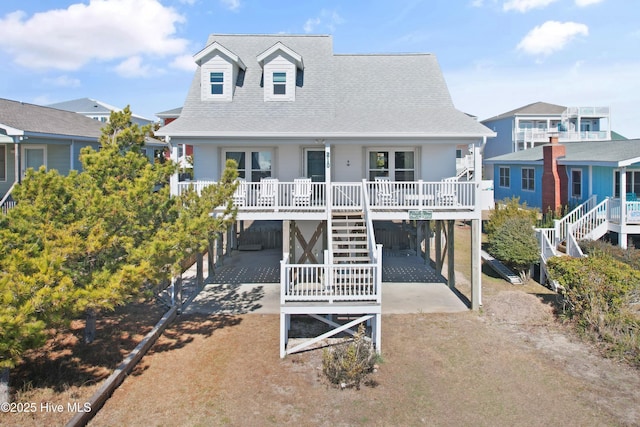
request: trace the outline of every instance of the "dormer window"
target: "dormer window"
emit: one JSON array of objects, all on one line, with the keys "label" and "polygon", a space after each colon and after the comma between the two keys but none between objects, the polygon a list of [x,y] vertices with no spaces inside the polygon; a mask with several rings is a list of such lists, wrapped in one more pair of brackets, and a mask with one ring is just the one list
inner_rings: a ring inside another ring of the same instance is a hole
[{"label": "dormer window", "polygon": [[244,75],[245,65],[239,57],[234,53],[218,43],[214,42],[194,56],[195,61],[200,66],[201,80],[201,100],[206,101],[223,101],[230,102],[233,98],[239,76]]},{"label": "dormer window", "polygon": [[264,89],[264,101],[295,101],[296,89],[300,77],[304,66],[301,56],[297,53],[280,42],[258,55],[257,59],[263,71]]},{"label": "dormer window", "polygon": [[211,72],[210,75],[211,91],[211,95],[223,95],[224,91],[224,72]]},{"label": "dormer window", "polygon": [[286,72],[273,72],[273,95],[286,95]]}]

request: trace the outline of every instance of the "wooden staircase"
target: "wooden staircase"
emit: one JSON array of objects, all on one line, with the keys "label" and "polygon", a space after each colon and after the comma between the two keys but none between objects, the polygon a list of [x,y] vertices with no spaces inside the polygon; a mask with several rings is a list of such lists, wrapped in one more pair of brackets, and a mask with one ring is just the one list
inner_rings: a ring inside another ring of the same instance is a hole
[{"label": "wooden staircase", "polygon": [[364,216],[363,212],[333,212],[331,220],[331,247],[334,264],[364,264],[372,262],[369,255],[369,244]]}]

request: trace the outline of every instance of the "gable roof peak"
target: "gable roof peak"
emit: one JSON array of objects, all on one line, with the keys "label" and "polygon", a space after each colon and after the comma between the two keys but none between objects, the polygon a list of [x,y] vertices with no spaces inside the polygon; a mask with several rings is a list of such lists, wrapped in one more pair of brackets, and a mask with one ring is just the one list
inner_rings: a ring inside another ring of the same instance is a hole
[{"label": "gable roof peak", "polygon": [[281,51],[293,59],[297,67],[303,71],[304,67],[302,56],[297,53],[279,41],[256,57],[257,60],[261,67],[264,67],[264,63],[265,59],[277,51]]},{"label": "gable roof peak", "polygon": [[240,69],[245,70],[246,66],[239,56],[216,41],[208,45],[199,52],[194,55],[194,59],[198,66],[202,65],[202,60],[213,52],[217,51],[228,57],[232,61],[237,64]]}]

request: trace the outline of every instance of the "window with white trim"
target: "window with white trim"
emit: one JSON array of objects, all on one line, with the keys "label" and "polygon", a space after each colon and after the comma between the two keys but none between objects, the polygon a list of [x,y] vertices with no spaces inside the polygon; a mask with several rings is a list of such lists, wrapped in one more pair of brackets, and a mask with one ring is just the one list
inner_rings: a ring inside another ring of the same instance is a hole
[{"label": "window with white trim", "polygon": [[522,168],[521,175],[522,173],[522,190],[529,191],[535,191],[535,172],[534,168]]},{"label": "window with white trim", "polygon": [[[640,196],[640,171],[627,171],[625,175],[626,175],[626,189],[625,194],[633,193],[637,196]],[[614,197],[620,197],[620,171],[614,171]]]},{"label": "window with white trim", "polygon": [[273,95],[286,95],[286,78],[287,72],[274,72],[272,78],[273,76]]},{"label": "window with white trim", "polygon": [[[240,178],[243,178],[250,182],[259,182],[261,178],[271,177],[273,168],[272,153],[271,151],[227,151],[225,154],[225,160],[231,159],[235,160],[238,166],[238,174]],[[250,163],[246,160],[250,158]]]},{"label": "window with white trim", "polygon": [[224,72],[210,72],[210,79],[211,95],[224,95]]},{"label": "window with white trim", "polygon": [[571,198],[582,198],[582,169],[571,169]]},{"label": "window with white trim", "polygon": [[510,188],[510,168],[508,167],[499,167],[499,187],[504,188]]},{"label": "window with white trim", "polygon": [[371,182],[378,176],[388,177],[395,181],[415,181],[415,155],[414,151],[380,151],[375,150],[369,151],[368,166],[368,177]]}]

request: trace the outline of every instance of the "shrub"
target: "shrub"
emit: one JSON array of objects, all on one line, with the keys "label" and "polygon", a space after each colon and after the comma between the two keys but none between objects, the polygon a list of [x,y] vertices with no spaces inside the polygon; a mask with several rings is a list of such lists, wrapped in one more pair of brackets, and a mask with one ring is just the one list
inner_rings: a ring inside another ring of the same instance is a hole
[{"label": "shrub", "polygon": [[490,240],[503,223],[510,218],[524,218],[529,219],[532,225],[537,221],[538,215],[538,211],[527,207],[526,203],[520,204],[518,196],[509,199],[505,199],[499,203],[496,204],[496,208],[491,211],[490,218],[485,225],[485,231],[489,240]]},{"label": "shrub", "polygon": [[522,217],[512,217],[506,219],[495,231],[489,239],[489,249],[492,255],[504,262],[516,270],[524,281],[528,279],[531,265],[535,263],[539,258],[540,254],[538,244],[532,222],[530,218]]},{"label": "shrub", "polygon": [[637,307],[640,302],[640,271],[603,253],[594,253],[587,258],[557,257],[550,259],[548,265],[551,277],[564,287],[565,315],[574,321],[579,331],[600,343],[608,354],[620,356],[640,367],[640,312]]},{"label": "shrub", "polygon": [[371,343],[366,340],[365,334],[364,325],[360,324],[358,330],[354,335],[354,339],[342,343],[330,350],[326,348],[323,353],[323,372],[330,382],[343,388],[355,386],[359,390],[360,384],[368,374],[372,372],[375,364],[376,356]]}]

